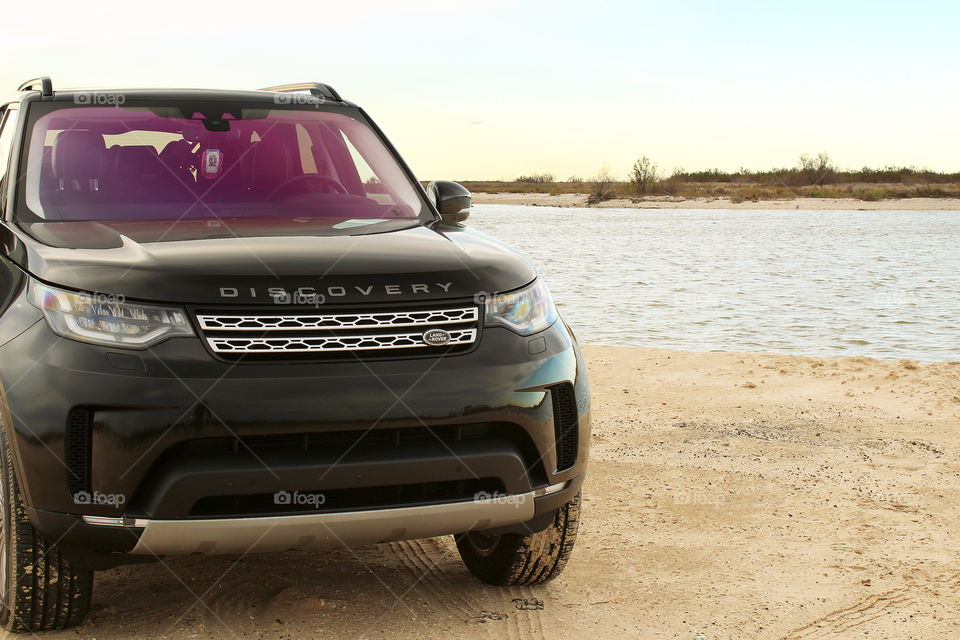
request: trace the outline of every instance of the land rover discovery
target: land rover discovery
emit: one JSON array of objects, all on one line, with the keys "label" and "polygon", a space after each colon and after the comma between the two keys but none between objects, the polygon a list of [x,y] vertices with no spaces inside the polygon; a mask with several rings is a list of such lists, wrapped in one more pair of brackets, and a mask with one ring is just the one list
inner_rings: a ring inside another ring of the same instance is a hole
[{"label": "land rover discovery", "polygon": [[367,113],[323,83],[288,85],[256,91],[174,90],[54,90],[48,77],[26,82],[0,106],[0,514],[0,623],[15,632],[64,628],[82,621],[90,605],[93,571],[174,554],[241,554],[357,545],[452,534],[468,571],[492,585],[531,585],[551,580],[564,568],[576,536],[589,441],[589,383],[577,344],[531,262],[507,245],[465,226],[471,194],[453,181],[421,185]]}]

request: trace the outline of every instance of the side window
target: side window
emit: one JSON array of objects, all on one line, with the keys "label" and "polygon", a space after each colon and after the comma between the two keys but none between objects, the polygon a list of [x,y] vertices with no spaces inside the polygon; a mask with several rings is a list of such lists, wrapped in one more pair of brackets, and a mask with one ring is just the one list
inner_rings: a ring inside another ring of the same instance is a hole
[{"label": "side window", "polygon": [[396,204],[396,200],[390,192],[386,190],[379,177],[369,165],[367,161],[350,140],[345,132],[340,132],[343,138],[361,181],[364,192],[368,197],[382,204]]},{"label": "side window", "polygon": [[344,132],[340,132],[349,151],[351,158],[355,165],[361,181],[366,184],[374,184],[379,183],[379,179],[358,150],[354,146]]},{"label": "side window", "polygon": [[16,125],[18,110],[9,108],[3,116],[3,121],[0,130],[0,184],[4,181],[7,171],[9,162],[9,158],[14,132]]}]

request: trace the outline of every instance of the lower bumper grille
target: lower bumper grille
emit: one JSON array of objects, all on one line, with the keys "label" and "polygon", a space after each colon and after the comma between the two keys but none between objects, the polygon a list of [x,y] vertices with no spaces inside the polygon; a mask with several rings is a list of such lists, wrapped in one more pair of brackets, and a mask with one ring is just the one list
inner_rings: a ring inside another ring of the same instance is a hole
[{"label": "lower bumper grille", "polygon": [[420,451],[430,444],[441,443],[444,448],[449,449],[464,441],[487,442],[497,440],[518,443],[523,451],[528,468],[535,468],[539,455],[523,428],[509,423],[475,423],[437,427],[425,426],[291,434],[256,435],[241,437],[218,437],[184,440],[168,450],[166,456],[176,459],[194,453],[210,454],[227,453],[235,455],[252,455],[258,458],[272,455],[289,456],[303,451],[311,455],[323,453],[339,458],[350,453],[378,452],[383,455],[400,456]]},{"label": "lower bumper grille", "polygon": [[458,425],[408,427],[292,434],[272,434],[190,439],[168,448],[144,476],[127,505],[128,512],[155,519],[243,517],[260,515],[352,511],[473,500],[480,492],[520,494],[547,483],[541,453],[524,427],[513,423],[478,423]]},{"label": "lower bumper grille", "polygon": [[196,502],[190,512],[190,517],[200,518],[241,516],[246,517],[281,514],[337,512],[386,508],[392,508],[448,502],[474,500],[478,494],[498,495],[504,492],[503,483],[495,478],[476,479],[344,489],[311,490],[265,494],[214,496],[204,498]]}]

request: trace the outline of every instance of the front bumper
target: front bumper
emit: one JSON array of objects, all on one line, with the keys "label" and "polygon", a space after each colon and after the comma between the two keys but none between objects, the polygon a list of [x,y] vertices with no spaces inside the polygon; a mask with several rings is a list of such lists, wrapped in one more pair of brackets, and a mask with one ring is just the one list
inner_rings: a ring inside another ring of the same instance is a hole
[{"label": "front bumper", "polygon": [[[3,384],[4,414],[23,497],[36,528],[52,539],[101,551],[177,553],[254,547],[263,550],[312,547],[340,537],[350,543],[443,534],[528,521],[556,502],[556,496],[534,496],[548,486],[564,485],[563,496],[583,479],[589,444],[589,396],[584,366],[574,339],[561,321],[538,335],[523,337],[501,328],[487,328],[478,347],[467,354],[437,358],[273,364],[230,364],[213,359],[196,338],[175,338],[146,351],[115,350],[58,338],[40,321],[0,348],[0,380]],[[331,508],[326,512],[245,513],[228,511],[214,518],[197,511],[197,503],[286,491],[350,491],[417,482],[468,483],[492,478],[502,494],[515,497],[506,506],[439,497],[430,504],[391,504],[389,508]],[[327,450],[321,447],[299,452],[181,450],[197,443],[386,432],[420,429],[437,436],[437,441],[393,453],[381,449]],[[578,419],[575,464],[560,469],[550,389],[567,383],[575,396]],[[91,427],[86,445],[88,499],[79,501],[71,489],[77,452],[66,436],[68,419],[79,406],[90,412]],[[82,516],[150,521],[150,526],[113,528],[84,521]],[[455,439],[451,433],[483,427],[497,436],[470,442]],[[529,509],[512,506],[519,496],[532,496]],[[264,536],[265,545],[250,545],[251,532]]]},{"label": "front bumper", "polygon": [[[129,553],[134,555],[237,554],[330,548],[348,544],[371,544],[398,540],[423,538],[475,530],[485,530],[534,520],[537,513],[537,500],[542,497],[554,501],[561,492],[569,499],[580,488],[580,479],[517,495],[507,495],[475,501],[362,511],[269,517],[227,518],[191,520],[118,519],[89,516],[82,517],[84,525],[123,528],[136,537],[136,544]],[[540,507],[550,505],[545,499]]]}]

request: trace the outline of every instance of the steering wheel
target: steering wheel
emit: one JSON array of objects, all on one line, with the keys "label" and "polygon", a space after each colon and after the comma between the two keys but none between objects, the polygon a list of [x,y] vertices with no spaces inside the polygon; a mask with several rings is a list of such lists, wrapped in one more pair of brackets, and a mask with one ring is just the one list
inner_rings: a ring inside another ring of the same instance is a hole
[{"label": "steering wheel", "polygon": [[[305,193],[335,193],[346,194],[348,193],[344,186],[338,181],[330,176],[319,174],[303,174],[286,180],[272,190],[268,197],[269,201],[279,200],[294,194],[295,193],[286,193],[296,187]],[[315,186],[322,186],[327,188],[320,190]]]}]

